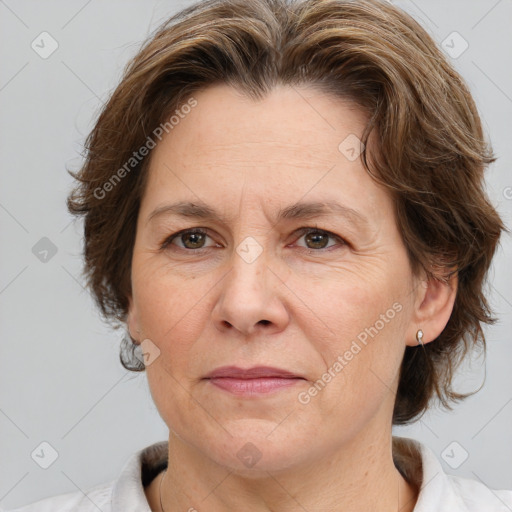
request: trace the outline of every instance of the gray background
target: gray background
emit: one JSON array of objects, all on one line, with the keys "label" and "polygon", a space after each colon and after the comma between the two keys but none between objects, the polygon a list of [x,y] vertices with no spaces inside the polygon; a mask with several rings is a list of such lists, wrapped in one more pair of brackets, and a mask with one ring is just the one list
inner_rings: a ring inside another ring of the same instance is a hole
[{"label": "gray background", "polygon": [[[60,493],[79,490],[115,478],[131,453],[153,442],[167,438],[167,429],[154,407],[144,374],[138,375],[124,371],[117,358],[121,334],[103,324],[81,279],[81,222],[72,223],[64,202],[73,181],[64,168],[75,170],[80,166],[82,145],[101,104],[115,88],[125,63],[136,53],[140,41],[165,18],[191,2],[126,0],[52,1],[0,0],[0,132],[1,168],[0,207],[1,244],[0,289],[0,506],[7,509]],[[482,390],[450,413],[434,410],[410,427],[395,429],[395,434],[418,438],[435,451],[447,472],[479,480],[493,488],[512,488],[512,302],[511,239],[506,235],[492,269],[489,294],[500,321],[486,331],[488,339],[487,365],[477,358],[456,379],[461,390],[472,390],[486,380]],[[510,228],[512,210],[511,135],[512,99],[512,0],[404,0],[396,3],[414,15],[452,55],[452,61],[471,87],[499,160],[487,172],[489,194]],[[45,30],[58,42],[58,49],[44,60],[30,45]],[[59,454],[49,469],[42,469],[30,456],[45,441]],[[58,251],[42,262],[32,250],[46,236]]]}]

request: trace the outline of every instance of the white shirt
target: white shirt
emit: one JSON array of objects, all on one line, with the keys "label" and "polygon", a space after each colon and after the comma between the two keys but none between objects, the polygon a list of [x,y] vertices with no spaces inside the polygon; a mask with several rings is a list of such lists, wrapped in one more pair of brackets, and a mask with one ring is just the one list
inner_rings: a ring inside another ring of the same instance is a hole
[{"label": "white shirt", "polygon": [[[492,490],[479,481],[446,474],[436,456],[430,448],[415,440],[408,438],[393,436],[393,456],[395,464],[406,479],[417,486],[420,490],[416,506],[413,512],[512,512],[512,490]],[[161,471],[166,467],[168,452],[168,443],[164,441],[149,446],[132,455],[123,468],[118,478],[110,482],[91,487],[86,495],[79,491],[47,498],[17,509],[10,512],[99,512],[152,512],[145,496],[144,487]]]}]

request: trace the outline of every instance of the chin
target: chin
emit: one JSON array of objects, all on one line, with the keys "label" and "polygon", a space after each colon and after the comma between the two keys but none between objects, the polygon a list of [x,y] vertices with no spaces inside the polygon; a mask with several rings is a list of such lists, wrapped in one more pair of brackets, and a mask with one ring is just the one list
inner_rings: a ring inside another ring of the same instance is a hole
[{"label": "chin", "polygon": [[[302,449],[298,451],[297,446],[304,447],[304,436],[298,436],[299,432],[291,427],[285,428],[278,423],[264,420],[244,420],[231,423],[226,429],[233,435],[227,434],[215,444],[211,437],[204,451],[218,464],[241,476],[252,478],[268,477],[268,472],[278,472],[286,470],[293,466],[306,462],[309,454]],[[313,449],[312,443],[305,444]]]}]

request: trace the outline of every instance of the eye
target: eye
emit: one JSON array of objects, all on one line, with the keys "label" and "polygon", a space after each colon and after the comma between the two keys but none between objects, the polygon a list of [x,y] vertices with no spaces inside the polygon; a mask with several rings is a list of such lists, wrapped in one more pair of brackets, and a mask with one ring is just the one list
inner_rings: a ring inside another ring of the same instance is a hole
[{"label": "eye", "polygon": [[[210,238],[206,231],[200,228],[195,228],[193,229],[183,230],[168,237],[161,245],[161,249],[165,249],[170,245],[176,245],[180,248],[186,250],[199,250],[209,247],[204,245],[206,238]],[[173,242],[181,242],[182,245]]]},{"label": "eye", "polygon": [[345,241],[338,236],[334,234],[327,231],[316,228],[307,227],[299,230],[300,238],[304,238],[306,244],[307,244],[305,248],[316,251],[332,247],[328,245],[329,239],[333,239],[339,242],[340,245],[346,245]]}]

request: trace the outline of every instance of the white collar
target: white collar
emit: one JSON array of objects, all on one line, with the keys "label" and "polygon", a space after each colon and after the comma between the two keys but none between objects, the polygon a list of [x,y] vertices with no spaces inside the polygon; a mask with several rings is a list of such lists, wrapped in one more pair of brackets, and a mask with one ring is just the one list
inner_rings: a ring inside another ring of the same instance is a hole
[{"label": "white collar", "polygon": [[[490,489],[480,482],[446,474],[434,452],[425,445],[413,439],[403,437],[393,436],[393,457],[398,468],[407,480],[416,485],[420,490],[416,506],[413,512],[484,512],[512,512],[512,490],[497,491]],[[123,468],[119,477],[115,482],[112,489],[111,512],[151,512],[144,491],[143,482],[147,483],[166,466],[168,454],[168,444],[166,440],[149,446],[133,454]]]}]

